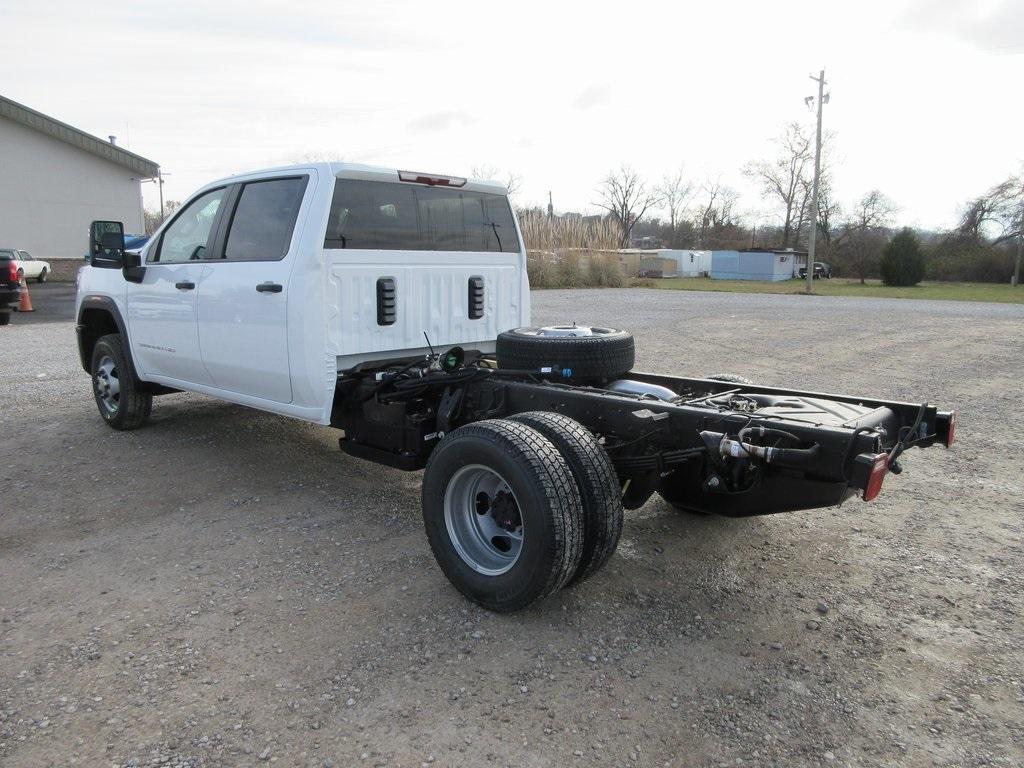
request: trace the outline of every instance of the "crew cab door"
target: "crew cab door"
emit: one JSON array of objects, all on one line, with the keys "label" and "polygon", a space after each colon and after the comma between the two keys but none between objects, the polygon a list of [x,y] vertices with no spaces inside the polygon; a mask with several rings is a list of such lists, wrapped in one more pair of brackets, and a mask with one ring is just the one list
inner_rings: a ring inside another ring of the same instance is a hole
[{"label": "crew cab door", "polygon": [[288,347],[288,284],[297,254],[293,252],[292,242],[297,218],[309,180],[307,174],[286,177],[265,178],[234,185],[214,245],[214,258],[209,262],[198,289],[198,333],[203,362],[216,388],[282,403],[292,402]]},{"label": "crew cab door", "polygon": [[133,357],[144,375],[165,377],[187,383],[208,385],[213,382],[201,359],[197,326],[196,290],[208,269],[205,261],[228,189],[220,188],[205,192],[192,200],[176,215],[147,253],[145,274],[141,283],[127,283],[126,302]]}]

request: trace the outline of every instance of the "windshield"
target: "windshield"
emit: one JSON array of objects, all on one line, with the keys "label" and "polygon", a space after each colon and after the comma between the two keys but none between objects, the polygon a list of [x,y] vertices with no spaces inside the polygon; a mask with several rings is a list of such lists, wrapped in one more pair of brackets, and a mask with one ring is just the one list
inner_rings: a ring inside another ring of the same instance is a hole
[{"label": "windshield", "polygon": [[336,183],[324,247],[356,249],[496,252],[519,252],[520,246],[507,196],[451,188],[422,186],[402,183],[339,179]]}]

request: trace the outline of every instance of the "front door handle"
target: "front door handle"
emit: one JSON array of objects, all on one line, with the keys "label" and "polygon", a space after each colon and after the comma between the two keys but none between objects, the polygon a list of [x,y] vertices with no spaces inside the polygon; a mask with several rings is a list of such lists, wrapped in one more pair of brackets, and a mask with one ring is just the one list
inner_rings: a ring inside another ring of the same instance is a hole
[{"label": "front door handle", "polygon": [[264,282],[256,285],[256,290],[259,292],[265,292],[278,293],[282,292],[283,288],[281,284],[270,282]]},{"label": "front door handle", "polygon": [[191,290],[195,288],[195,283],[190,281],[183,281],[175,283],[175,288],[183,290]]}]

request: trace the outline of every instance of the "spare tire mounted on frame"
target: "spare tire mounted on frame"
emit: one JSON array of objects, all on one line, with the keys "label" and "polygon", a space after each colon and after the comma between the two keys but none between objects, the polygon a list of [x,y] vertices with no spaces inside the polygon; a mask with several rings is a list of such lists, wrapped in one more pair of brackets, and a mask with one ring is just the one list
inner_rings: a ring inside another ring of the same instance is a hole
[{"label": "spare tire mounted on frame", "polygon": [[633,336],[628,332],[611,328],[592,326],[560,325],[543,327],[523,327],[500,333],[496,346],[498,368],[534,371],[550,367],[551,372],[565,379],[582,380],[606,380],[621,376],[631,370],[635,361],[635,346]]}]

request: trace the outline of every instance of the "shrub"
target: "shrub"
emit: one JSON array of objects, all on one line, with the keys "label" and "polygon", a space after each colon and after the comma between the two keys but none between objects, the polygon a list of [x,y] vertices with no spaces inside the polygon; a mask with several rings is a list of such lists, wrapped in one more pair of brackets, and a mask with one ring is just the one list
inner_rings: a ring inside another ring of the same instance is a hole
[{"label": "shrub", "polygon": [[892,238],[883,251],[880,267],[883,282],[887,285],[894,286],[912,286],[918,284],[925,276],[925,259],[917,237],[910,228],[904,228]]},{"label": "shrub", "polygon": [[621,230],[608,220],[586,221],[578,217],[555,218],[546,216],[542,211],[519,211],[520,226],[528,252],[528,272],[531,286],[536,288],[555,287],[619,287],[625,284],[617,253]]},{"label": "shrub", "polygon": [[527,268],[530,285],[535,288],[547,288],[556,287],[557,283],[556,267],[554,262],[544,254],[540,254],[533,252],[528,252]]},{"label": "shrub", "polygon": [[935,239],[925,250],[927,265],[926,278],[930,280],[949,281],[1007,283],[1013,273],[1016,243],[1007,242],[993,247],[974,235],[954,232]]}]

